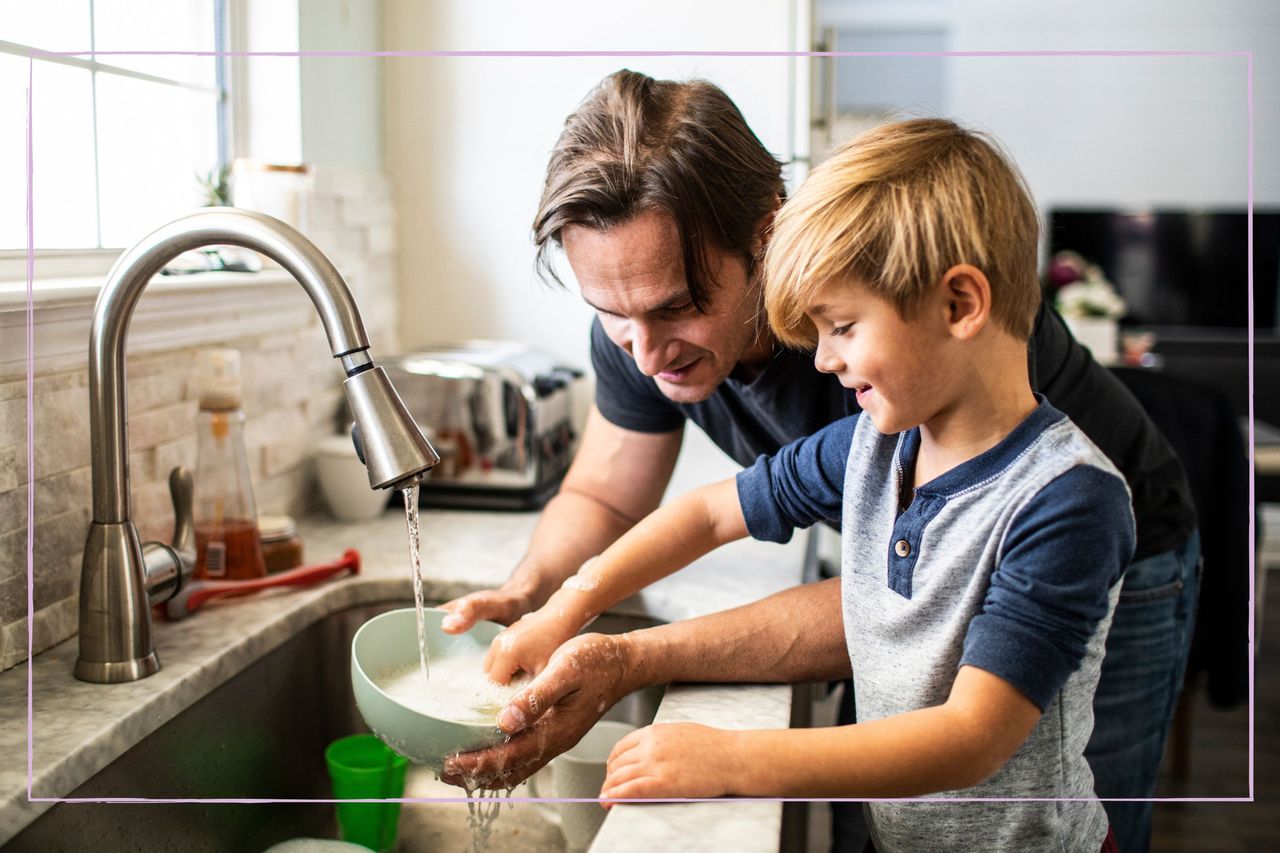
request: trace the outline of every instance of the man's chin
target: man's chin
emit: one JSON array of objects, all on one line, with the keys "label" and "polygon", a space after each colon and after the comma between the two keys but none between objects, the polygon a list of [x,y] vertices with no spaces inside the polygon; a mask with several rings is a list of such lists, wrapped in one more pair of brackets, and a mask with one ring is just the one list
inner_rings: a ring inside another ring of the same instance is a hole
[{"label": "man's chin", "polygon": [[714,392],[719,383],[711,383],[703,381],[674,383],[655,377],[655,382],[658,388],[668,399],[679,404],[691,404],[703,402],[709,398]]}]

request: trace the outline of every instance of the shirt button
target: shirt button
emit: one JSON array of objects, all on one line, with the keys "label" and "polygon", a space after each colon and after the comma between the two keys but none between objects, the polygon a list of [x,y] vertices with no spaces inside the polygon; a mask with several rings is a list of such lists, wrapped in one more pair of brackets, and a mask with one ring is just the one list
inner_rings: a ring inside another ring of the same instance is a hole
[{"label": "shirt button", "polygon": [[904,539],[905,540],[899,540],[895,545],[895,553],[900,557],[906,557],[910,555],[911,551],[911,547],[908,541]]}]

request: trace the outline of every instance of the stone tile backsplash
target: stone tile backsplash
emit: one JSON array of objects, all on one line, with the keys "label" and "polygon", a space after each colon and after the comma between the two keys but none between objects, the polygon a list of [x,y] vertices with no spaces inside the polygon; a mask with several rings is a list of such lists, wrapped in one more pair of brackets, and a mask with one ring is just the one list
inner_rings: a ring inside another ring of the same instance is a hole
[{"label": "stone tile backsplash", "polygon": [[[195,466],[195,352],[206,346],[228,346],[241,350],[247,451],[259,512],[303,516],[317,507],[318,494],[308,448],[319,438],[333,432],[342,402],[342,372],[331,356],[323,328],[313,315],[306,322],[277,334],[234,337],[198,346],[129,355],[127,369],[132,514],[143,541],[170,538],[173,513],[166,480],[173,466]],[[77,630],[79,573],[84,541],[91,518],[90,441],[87,366],[38,371],[33,384],[35,485],[33,553],[34,649],[37,653],[74,635]],[[317,169],[303,199],[306,220],[297,224],[326,252],[346,278],[360,307],[376,358],[395,351],[394,245],[386,238],[395,219],[390,190],[383,176]],[[28,522],[27,385],[25,375],[0,375],[0,671],[27,658],[27,534]]]}]

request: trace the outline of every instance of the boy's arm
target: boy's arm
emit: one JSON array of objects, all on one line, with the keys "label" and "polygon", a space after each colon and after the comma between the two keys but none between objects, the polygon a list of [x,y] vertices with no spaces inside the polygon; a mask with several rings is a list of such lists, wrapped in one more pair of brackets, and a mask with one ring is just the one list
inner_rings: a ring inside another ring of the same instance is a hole
[{"label": "boy's arm", "polygon": [[534,675],[541,671],[553,651],[611,605],[687,565],[721,545],[747,536],[747,529],[733,478],[700,488],[686,494],[650,514],[562,585],[537,612],[531,613],[499,635],[491,646],[485,662],[486,671],[492,679],[505,683],[519,669]]},{"label": "boy's arm", "polygon": [[477,591],[441,605],[448,613],[441,628],[452,635],[468,630],[478,619],[490,620],[507,625],[544,604],[553,592],[589,558],[598,554],[659,505],[679,453],[684,429],[661,433],[640,432],[620,427],[608,420],[593,406],[572,464],[558,492],[542,511],[526,552],[507,581],[497,588]]},{"label": "boy's arm", "polygon": [[908,797],[971,787],[990,777],[1009,760],[1039,721],[1041,710],[1005,680],[975,667],[961,667],[947,701],[941,705],[844,727],[794,730],[726,731],[688,724],[655,725],[631,734],[614,749],[601,796],[610,799],[729,796],[733,795],[777,797]]}]

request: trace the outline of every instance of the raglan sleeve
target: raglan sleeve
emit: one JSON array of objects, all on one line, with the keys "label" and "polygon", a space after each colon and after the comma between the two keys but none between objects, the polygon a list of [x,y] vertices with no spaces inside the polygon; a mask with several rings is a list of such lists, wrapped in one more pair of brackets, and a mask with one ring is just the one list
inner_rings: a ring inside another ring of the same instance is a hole
[{"label": "raglan sleeve", "polygon": [[754,539],[783,543],[789,541],[794,530],[822,521],[839,524],[843,502],[843,486],[852,439],[858,416],[854,415],[834,422],[813,434],[790,443],[771,456],[762,455],[750,466],[737,474],[737,491],[749,533]]},{"label": "raglan sleeve", "polygon": [[995,674],[1013,685],[1043,711],[1083,660],[1090,640],[1111,609],[1110,589],[1119,581],[1132,556],[1136,538],[1129,492],[1120,476],[1097,467],[1083,464],[1071,468],[1040,490],[1017,514],[1009,526],[981,611],[971,620],[964,643],[961,665],[972,665]]}]

